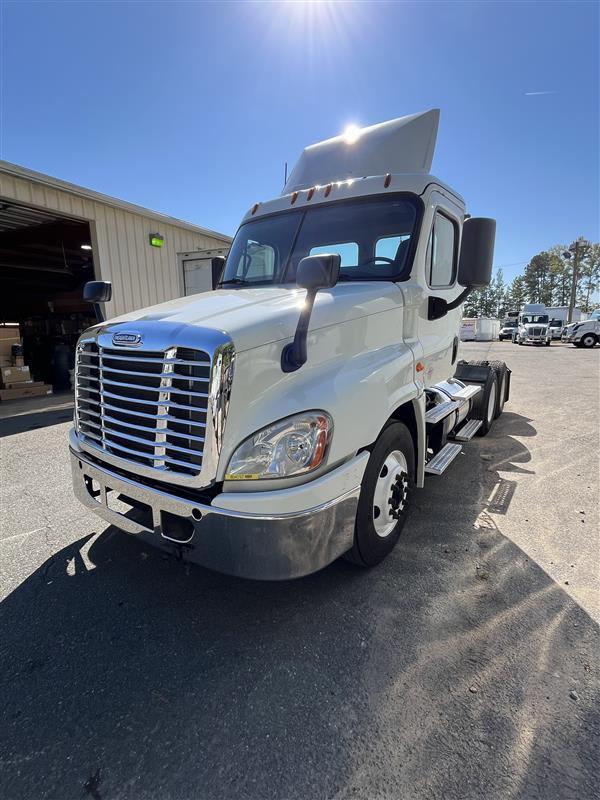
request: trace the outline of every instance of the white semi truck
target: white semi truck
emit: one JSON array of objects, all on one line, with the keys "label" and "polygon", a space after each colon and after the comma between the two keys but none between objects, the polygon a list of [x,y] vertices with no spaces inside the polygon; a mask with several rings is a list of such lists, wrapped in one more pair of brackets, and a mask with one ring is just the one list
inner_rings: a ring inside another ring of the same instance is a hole
[{"label": "white semi truck", "polygon": [[523,305],[518,317],[518,324],[513,334],[513,342],[521,345],[530,344],[550,346],[552,339],[552,334],[549,325],[549,317],[545,305],[536,303],[529,303]]},{"label": "white semi truck", "polygon": [[[474,434],[486,435],[509,396],[510,372],[502,362],[459,362],[458,335],[464,299],[472,289],[490,282],[496,222],[466,216],[463,198],[429,173],[437,131],[438,110],[385,122],[305,148],[280,197],[254,205],[245,215],[213,292],[176,300],[101,323],[84,333],[77,346],[75,424],[69,437],[75,495],[108,522],[155,545],[174,549],[181,557],[219,571],[257,579],[287,579],[316,571],[344,554],[362,567],[377,564],[393,549],[404,526],[415,488],[423,487],[426,477],[442,474]],[[110,284],[95,282],[86,285],[85,297],[98,305],[110,298]]]},{"label": "white semi truck", "polygon": [[577,323],[572,326],[568,332],[567,341],[572,343],[577,347],[592,348],[598,343],[600,343],[600,308],[591,313],[589,319]]}]

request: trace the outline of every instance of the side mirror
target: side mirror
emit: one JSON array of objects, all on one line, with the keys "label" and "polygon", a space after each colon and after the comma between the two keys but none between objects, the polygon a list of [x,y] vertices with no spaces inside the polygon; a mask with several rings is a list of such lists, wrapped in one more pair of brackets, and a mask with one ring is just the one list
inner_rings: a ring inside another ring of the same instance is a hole
[{"label": "side mirror", "polygon": [[101,281],[89,281],[84,285],[83,294],[84,301],[94,304],[95,313],[99,322],[104,321],[104,315],[99,303],[110,302],[112,295],[112,286],[111,282]]},{"label": "side mirror", "polygon": [[428,303],[428,320],[434,320],[442,318],[448,311],[453,310],[462,304],[468,295],[473,289],[489,285],[491,281],[496,227],[495,219],[488,218],[478,218],[472,217],[465,220],[463,225],[457,282],[465,288],[456,299],[448,303],[442,298],[430,297]]},{"label": "side mirror", "polygon": [[458,272],[458,284],[471,289],[486,286],[491,282],[496,226],[495,219],[474,217],[465,220],[463,227]]},{"label": "side mirror", "polygon": [[305,257],[299,263],[297,270],[296,282],[299,287],[307,289],[310,293],[311,290],[317,291],[323,288],[331,288],[338,282],[341,262],[341,258],[339,254],[323,254]]},{"label": "side mirror", "polygon": [[283,349],[281,359],[281,364],[283,372],[291,372],[300,368],[307,361],[307,336],[309,323],[316,295],[320,289],[331,288],[336,285],[339,277],[341,258],[339,254],[323,254],[305,257],[301,260],[297,269],[296,282],[298,286],[307,290],[306,298],[299,319],[293,342],[286,345]]},{"label": "side mirror", "polygon": [[211,259],[212,279],[212,286],[213,290],[216,289],[222,277],[226,259],[222,256],[216,256]]},{"label": "side mirror", "polygon": [[111,300],[112,294],[112,286],[110,282],[100,281],[89,281],[84,285],[83,296],[84,301],[92,303],[107,302]]}]

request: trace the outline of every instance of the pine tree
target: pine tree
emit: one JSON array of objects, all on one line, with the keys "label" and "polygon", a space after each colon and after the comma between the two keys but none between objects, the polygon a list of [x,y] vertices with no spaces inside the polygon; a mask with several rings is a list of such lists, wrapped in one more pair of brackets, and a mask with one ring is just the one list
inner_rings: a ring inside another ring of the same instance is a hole
[{"label": "pine tree", "polygon": [[585,249],[580,263],[577,300],[577,304],[581,307],[583,311],[589,313],[594,307],[594,294],[600,286],[600,244],[594,243]]},{"label": "pine tree", "polygon": [[510,311],[518,311],[527,301],[527,289],[524,277],[522,276],[516,276],[513,280],[508,291],[508,306]]}]

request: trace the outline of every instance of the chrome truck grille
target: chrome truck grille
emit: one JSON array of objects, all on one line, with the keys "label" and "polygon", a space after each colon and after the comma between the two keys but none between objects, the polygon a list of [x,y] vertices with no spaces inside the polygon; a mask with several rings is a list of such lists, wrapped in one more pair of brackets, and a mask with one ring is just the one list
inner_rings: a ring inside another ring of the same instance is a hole
[{"label": "chrome truck grille", "polygon": [[546,330],[542,327],[537,326],[539,327],[530,327],[528,331],[529,335],[534,336],[540,337],[544,335]]},{"label": "chrome truck grille", "polygon": [[224,365],[224,347],[213,352],[181,346],[150,350],[127,347],[103,346],[102,340],[110,337],[101,336],[98,340],[82,340],[78,345],[76,363],[76,425],[80,441],[100,459],[128,470],[165,481],[202,486],[214,480],[229,397],[233,368],[233,347]]}]

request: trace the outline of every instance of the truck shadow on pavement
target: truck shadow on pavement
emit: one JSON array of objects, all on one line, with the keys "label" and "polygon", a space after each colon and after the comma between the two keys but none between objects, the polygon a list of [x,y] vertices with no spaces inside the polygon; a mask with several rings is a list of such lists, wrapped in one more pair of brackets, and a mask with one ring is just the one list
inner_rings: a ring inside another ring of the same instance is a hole
[{"label": "truck shadow on pavement", "polygon": [[[0,794],[4,800],[92,798],[96,800],[223,798],[322,800],[326,798],[575,798],[585,800],[598,793],[597,628],[588,615],[527,555],[502,534],[489,507],[499,472],[531,472],[529,450],[516,438],[536,435],[528,420],[506,412],[488,438],[470,443],[471,453],[453,465],[453,481],[433,480],[420,494],[403,538],[387,561],[368,573],[339,561],[315,575],[297,581],[271,584],[234,579],[181,563],[110,527],[57,552],[0,605],[0,648],[6,659],[0,678],[1,742]],[[504,492],[504,510],[512,494]]]}]

